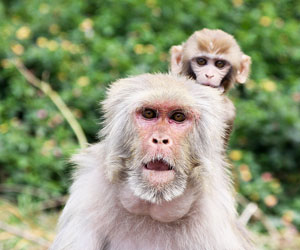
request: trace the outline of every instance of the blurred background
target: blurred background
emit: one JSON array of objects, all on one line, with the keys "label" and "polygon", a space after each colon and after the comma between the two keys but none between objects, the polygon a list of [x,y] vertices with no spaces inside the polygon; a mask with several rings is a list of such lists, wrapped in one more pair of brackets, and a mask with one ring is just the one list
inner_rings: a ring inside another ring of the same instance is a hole
[{"label": "blurred background", "polygon": [[0,242],[0,249],[46,249],[54,237],[56,220],[66,200],[72,167],[67,161],[86,141],[92,143],[97,141],[97,132],[100,127],[101,112],[99,102],[104,98],[106,87],[118,78],[148,72],[166,72],[168,68],[170,47],[183,42],[196,30],[204,28],[218,28],[234,35],[244,52],[252,57],[252,74],[246,85],[238,86],[229,93],[237,109],[237,116],[228,151],[237,192],[238,207],[241,218],[249,227],[259,249],[300,249],[300,76],[300,0],[259,0],[234,0],[230,1],[208,0],[201,1],[185,0],[180,1],[168,0],[63,0],[40,1],[36,0],[1,0],[0,5]]}]

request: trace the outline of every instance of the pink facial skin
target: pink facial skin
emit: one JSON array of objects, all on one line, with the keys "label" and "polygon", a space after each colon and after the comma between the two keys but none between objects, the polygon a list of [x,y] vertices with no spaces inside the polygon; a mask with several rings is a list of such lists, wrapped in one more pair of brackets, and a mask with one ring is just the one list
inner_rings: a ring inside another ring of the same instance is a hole
[{"label": "pink facial skin", "polygon": [[[158,103],[156,107],[146,105],[135,113],[135,118],[138,130],[139,136],[142,142],[142,152],[146,155],[154,159],[177,159],[179,147],[181,145],[183,140],[192,126],[193,118],[191,114],[184,108],[176,106],[171,103]],[[170,165],[163,160],[156,160],[158,161],[151,162],[143,166],[143,177],[152,185],[158,188],[163,185],[171,181],[175,178],[175,174]],[[150,109],[156,111],[156,117],[148,119],[143,116],[143,109]],[[177,112],[183,113],[185,116],[185,120],[180,122],[172,119],[172,115]]]}]

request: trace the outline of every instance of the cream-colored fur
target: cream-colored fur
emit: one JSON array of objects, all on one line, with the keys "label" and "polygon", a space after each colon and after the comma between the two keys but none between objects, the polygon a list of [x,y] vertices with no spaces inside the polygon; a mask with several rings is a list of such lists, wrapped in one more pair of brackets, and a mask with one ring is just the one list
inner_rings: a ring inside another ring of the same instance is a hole
[{"label": "cream-colored fur", "polygon": [[171,47],[170,51],[171,55],[170,70],[171,72],[176,74],[187,75],[188,66],[190,61],[194,58],[204,56],[216,57],[225,60],[229,62],[233,68],[231,83],[225,88],[225,92],[236,82],[241,83],[245,83],[250,73],[251,59],[250,57],[242,52],[238,44],[233,36],[221,30],[217,29],[208,29],[204,28],[204,29],[194,32],[182,45],[176,45]]},{"label": "cream-colored fur", "polygon": [[[108,91],[107,99],[102,103],[105,114],[104,127],[100,133],[102,140],[98,143],[89,147],[73,157],[73,161],[77,166],[74,175],[74,181],[70,190],[70,196],[59,221],[58,233],[51,249],[56,250],[212,250],[237,250],[252,249],[243,227],[238,223],[230,177],[224,157],[224,135],[226,127],[225,121],[228,111],[221,94],[215,89],[203,86],[196,85],[194,81],[178,76],[163,74],[147,74],[120,80],[114,83]],[[189,110],[195,119],[193,127],[182,147],[182,159],[178,162],[184,162],[184,172],[181,164],[177,164],[174,158],[178,172],[182,171],[182,178],[187,181],[179,183],[183,187],[176,193],[167,193],[162,196],[171,201],[157,200],[152,201],[147,195],[144,199],[135,194],[135,188],[141,184],[136,180],[131,178],[136,172],[135,162],[139,153],[138,143],[133,116],[136,110],[141,106],[155,103],[165,101],[174,103]]]},{"label": "cream-colored fur", "polygon": [[[226,92],[236,83],[245,83],[250,73],[251,62],[251,58],[242,52],[238,44],[233,36],[219,29],[207,29],[205,28],[195,32],[187,39],[188,40],[180,45],[172,46],[170,50],[170,70],[173,74],[184,75],[193,79],[199,84],[209,85],[212,87],[218,87],[221,93]],[[218,69],[212,66],[216,72],[211,73],[207,72],[209,68],[207,65],[204,67],[198,66],[196,60],[197,57],[202,57],[222,59],[227,61],[231,67],[230,73],[227,68],[226,74],[222,71],[225,69]],[[228,126],[226,134],[226,144],[228,140],[233,126],[236,113],[234,105],[229,98],[224,97],[224,105],[229,109],[226,123]],[[206,74],[213,75],[213,78],[208,80]],[[228,72],[230,76],[224,77]]]}]

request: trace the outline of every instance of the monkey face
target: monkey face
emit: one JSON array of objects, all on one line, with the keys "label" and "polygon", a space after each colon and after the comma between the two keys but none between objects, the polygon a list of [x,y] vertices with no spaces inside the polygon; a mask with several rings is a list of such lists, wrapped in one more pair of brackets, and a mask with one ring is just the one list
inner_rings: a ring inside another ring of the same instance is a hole
[{"label": "monkey face", "polygon": [[200,57],[196,57],[191,60],[191,66],[194,73],[196,77],[196,81],[200,84],[216,88],[221,86],[222,81],[226,75],[227,75],[231,68],[231,67],[230,63],[225,60],[216,57],[198,56]]},{"label": "monkey face", "polygon": [[223,120],[227,112],[224,106],[220,105],[222,97],[215,89],[197,85],[193,80],[189,80],[185,77],[175,77],[171,75],[145,75],[122,80],[113,84],[104,103],[104,127],[101,132],[101,136],[105,138],[106,144],[105,172],[109,181],[124,185],[132,191],[136,197],[154,203],[159,203],[165,201],[170,201],[184,193],[188,183],[191,178],[197,182],[201,180],[193,173],[205,161],[214,154],[220,154],[223,149],[223,137],[226,125]]},{"label": "monkey face", "polygon": [[135,124],[137,125],[138,141],[140,142],[136,148],[140,149],[135,154],[136,156],[130,164],[133,166],[132,170],[129,174],[129,183],[136,195],[143,199],[147,200],[151,202],[169,201],[183,193],[185,188],[191,163],[185,159],[190,157],[185,157],[189,149],[189,144],[187,139],[193,123],[193,116],[184,108],[166,102],[164,103],[157,103],[153,106],[144,106],[138,109],[134,115]]},{"label": "monkey face", "polygon": [[183,45],[172,46],[171,51],[171,72],[180,75],[185,75],[195,80],[200,84],[206,85],[215,88],[221,88],[222,92],[227,90],[232,87],[235,82],[240,83],[245,83],[250,72],[251,58],[242,52],[234,37],[223,31],[219,30],[202,29],[193,33]]}]

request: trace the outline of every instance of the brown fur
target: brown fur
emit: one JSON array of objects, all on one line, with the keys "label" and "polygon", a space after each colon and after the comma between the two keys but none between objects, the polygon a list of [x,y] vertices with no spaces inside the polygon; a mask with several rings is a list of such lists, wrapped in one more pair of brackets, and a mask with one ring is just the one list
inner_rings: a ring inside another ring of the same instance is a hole
[{"label": "brown fur", "polygon": [[[196,76],[191,67],[191,60],[196,57],[202,54],[209,54],[227,60],[232,66],[231,70],[223,80],[221,84],[223,86],[225,94],[236,82],[245,83],[250,71],[251,58],[243,53],[233,36],[221,30],[202,29],[193,33],[183,45],[172,46],[171,51],[171,63],[170,68],[173,73],[187,76],[195,80],[196,80]],[[225,142],[227,144],[230,134],[232,130],[235,117],[235,109],[233,104],[229,98],[225,97],[224,100],[225,100],[224,104],[230,109],[229,115],[226,122],[228,125]]]},{"label": "brown fur", "polygon": [[251,62],[251,58],[243,53],[240,48],[233,36],[221,30],[202,29],[202,30],[194,32],[183,45],[172,46],[171,51],[171,72],[180,74],[190,76],[189,68],[191,59],[196,57],[203,53],[211,54],[226,60],[232,65],[232,73],[228,81],[224,85],[225,92],[229,90],[233,85],[236,82],[244,83],[246,80],[249,74]]},{"label": "brown fur", "polygon": [[[226,54],[230,53],[230,50],[235,42],[234,38],[231,36],[220,30],[213,31],[207,29],[203,29],[201,32],[197,33],[198,50],[203,51],[203,52],[221,54]],[[211,41],[213,43],[214,47],[209,46]]]}]

